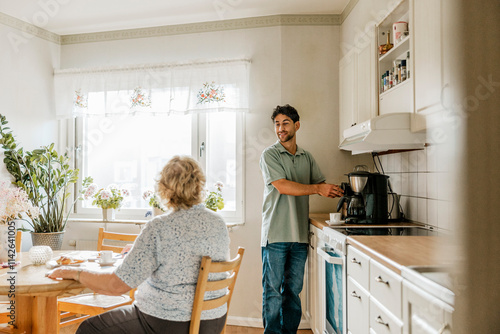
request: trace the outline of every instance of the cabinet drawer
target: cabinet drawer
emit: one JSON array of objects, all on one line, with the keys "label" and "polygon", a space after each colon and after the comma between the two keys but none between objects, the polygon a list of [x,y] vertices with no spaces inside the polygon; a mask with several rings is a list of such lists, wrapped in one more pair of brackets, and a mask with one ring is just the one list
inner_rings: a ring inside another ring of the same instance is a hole
[{"label": "cabinet drawer", "polygon": [[382,304],[400,320],[402,317],[402,277],[375,261],[371,259],[370,264],[370,294]]},{"label": "cabinet drawer", "polygon": [[352,334],[364,334],[369,332],[369,305],[370,304],[368,292],[355,282],[352,277],[348,277],[347,290],[347,317],[348,331]]},{"label": "cabinet drawer", "polygon": [[372,296],[370,299],[370,332],[374,332],[378,334],[402,334],[403,323],[382,306]]},{"label": "cabinet drawer", "polygon": [[360,284],[364,289],[369,290],[369,264],[370,258],[352,246],[347,246],[347,274]]}]

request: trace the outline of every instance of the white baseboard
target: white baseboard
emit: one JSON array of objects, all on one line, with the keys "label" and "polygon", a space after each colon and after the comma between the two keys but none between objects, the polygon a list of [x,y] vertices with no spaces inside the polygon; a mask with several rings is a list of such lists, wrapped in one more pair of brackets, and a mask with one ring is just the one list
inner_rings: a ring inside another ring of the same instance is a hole
[{"label": "white baseboard", "polygon": [[[251,318],[241,317],[229,316],[227,319],[227,325],[239,326],[244,327],[248,327],[263,328],[263,323],[262,318]],[[300,326],[299,324],[299,329],[309,329],[311,328],[309,323],[310,322],[304,319],[301,319]]]},{"label": "white baseboard", "polygon": [[227,321],[227,325],[232,325],[236,326],[249,327],[263,328],[263,323],[262,318],[252,318],[242,317],[228,316]]}]

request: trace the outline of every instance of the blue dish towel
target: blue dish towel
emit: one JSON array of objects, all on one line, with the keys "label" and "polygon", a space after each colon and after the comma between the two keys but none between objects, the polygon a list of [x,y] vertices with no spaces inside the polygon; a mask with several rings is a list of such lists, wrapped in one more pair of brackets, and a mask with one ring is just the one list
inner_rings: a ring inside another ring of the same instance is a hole
[{"label": "blue dish towel", "polygon": [[[343,334],[343,302],[342,269],[343,269],[341,265],[335,264],[325,263],[326,285],[326,317],[336,334]],[[333,257],[342,257],[333,252],[326,252]]]}]

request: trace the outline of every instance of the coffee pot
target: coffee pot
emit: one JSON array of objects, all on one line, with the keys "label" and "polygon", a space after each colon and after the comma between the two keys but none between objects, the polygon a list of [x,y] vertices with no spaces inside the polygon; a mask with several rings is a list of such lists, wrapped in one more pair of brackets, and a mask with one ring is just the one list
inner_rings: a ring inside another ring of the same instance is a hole
[{"label": "coffee pot", "polygon": [[348,187],[352,190],[349,195],[344,189],[344,195],[339,202],[337,209],[338,212],[347,202],[347,207],[345,217],[346,223],[357,224],[380,224],[387,223],[388,215],[388,206],[387,199],[388,193],[387,189],[389,176],[378,173],[371,173],[366,170],[361,170],[357,167],[353,172],[347,174],[349,182]]}]

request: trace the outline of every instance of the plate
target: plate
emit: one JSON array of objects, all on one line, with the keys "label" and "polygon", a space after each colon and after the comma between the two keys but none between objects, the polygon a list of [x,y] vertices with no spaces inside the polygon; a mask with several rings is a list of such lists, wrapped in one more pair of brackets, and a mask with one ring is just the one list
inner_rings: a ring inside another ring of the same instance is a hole
[{"label": "plate", "polygon": [[326,220],[326,223],[331,226],[334,225],[341,225],[345,223],[345,220],[342,220],[337,222],[333,222],[329,220]]}]

